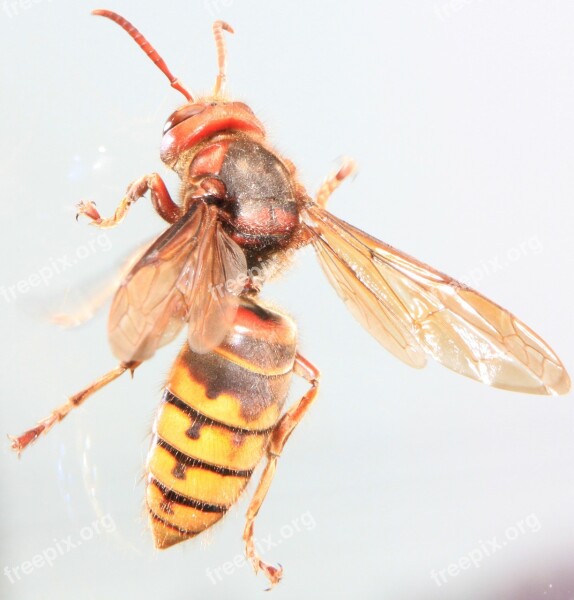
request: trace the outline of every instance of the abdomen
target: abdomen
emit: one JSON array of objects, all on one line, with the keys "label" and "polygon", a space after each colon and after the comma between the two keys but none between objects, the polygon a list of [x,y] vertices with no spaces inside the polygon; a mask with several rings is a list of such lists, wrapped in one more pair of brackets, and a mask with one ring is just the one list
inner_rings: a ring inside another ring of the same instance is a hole
[{"label": "abdomen", "polygon": [[147,461],[147,485],[146,500],[156,547],[165,548],[196,535],[217,522],[235,502],[247,484],[255,467],[264,454],[271,433],[280,416],[289,387],[296,348],[296,332],[294,323],[286,317],[245,299],[240,306],[233,326],[222,344],[212,352],[202,355],[192,352],[186,342],[175,362],[165,387],[161,404],[153,426],[153,438]]}]

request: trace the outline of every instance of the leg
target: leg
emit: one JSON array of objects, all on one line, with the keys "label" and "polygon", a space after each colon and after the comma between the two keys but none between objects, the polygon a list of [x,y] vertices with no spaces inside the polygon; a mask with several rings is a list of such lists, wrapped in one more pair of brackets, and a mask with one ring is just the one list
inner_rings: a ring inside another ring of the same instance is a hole
[{"label": "leg", "polygon": [[124,218],[131,206],[149,190],[153,207],[164,220],[171,224],[177,221],[181,216],[181,208],[172,199],[161,177],[156,172],[142,177],[129,185],[126,194],[112,217],[103,220],[92,201],[80,202],[77,206],[78,210],[76,218],[83,214],[91,219],[91,224],[99,228],[111,228],[119,224]]},{"label": "leg", "polygon": [[274,475],[277,461],[287,440],[297,425],[301,420],[317,395],[319,380],[319,371],[301,355],[297,354],[294,366],[294,372],[303,377],[310,383],[311,387],[303,397],[281,417],[272,434],[267,449],[267,463],[248,509],[246,525],[244,531],[243,538],[246,544],[246,553],[256,573],[260,568],[273,586],[282,578],[282,568],[273,566],[266,563],[259,557],[255,548],[254,537],[254,522],[268,491]]},{"label": "leg", "polygon": [[353,160],[345,159],[342,166],[336,174],[330,176],[322,185],[319,189],[316,195],[315,201],[320,207],[324,208],[328,199],[335,189],[340,185],[343,180],[355,171],[356,165]]},{"label": "leg", "polygon": [[56,423],[60,421],[73,409],[79,406],[92,394],[120,376],[127,370],[130,370],[132,374],[141,363],[136,361],[129,363],[122,363],[117,367],[104,375],[83,390],[70,397],[66,403],[52,411],[48,417],[40,421],[37,426],[29,430],[17,437],[13,436],[9,436],[12,447],[19,455],[28,445],[35,441],[40,435],[48,432]]}]

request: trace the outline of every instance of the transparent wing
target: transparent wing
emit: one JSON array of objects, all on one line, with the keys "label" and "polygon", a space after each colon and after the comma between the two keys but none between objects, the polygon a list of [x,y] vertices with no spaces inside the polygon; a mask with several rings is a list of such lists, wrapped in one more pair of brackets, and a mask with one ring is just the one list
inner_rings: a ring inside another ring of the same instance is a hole
[{"label": "transparent wing", "polygon": [[238,304],[238,298],[232,292],[248,271],[245,256],[241,249],[224,231],[213,210],[205,226],[207,231],[199,241],[194,262],[194,267],[187,277],[180,278],[179,289],[183,293],[188,311],[189,328],[188,333],[188,341],[192,350],[201,353],[207,352],[219,344],[233,322]]},{"label": "transparent wing", "polygon": [[426,354],[453,371],[495,387],[535,394],[564,394],[570,389],[570,382],[567,372],[552,349],[528,327],[509,312],[468,287],[355,228],[316,205],[309,205],[304,213],[304,221],[311,230],[313,243],[322,267],[330,281],[356,318],[384,347],[411,366],[423,367]]},{"label": "transparent wing", "polygon": [[217,209],[199,203],[154,242],[124,280],[113,299],[108,326],[109,339],[114,354],[122,361],[141,361],[150,358],[156,350],[176,337],[185,323],[189,322],[189,342],[192,349],[198,352],[205,352],[216,346],[223,338],[231,325],[237,308],[238,298],[230,292],[226,282],[238,280],[246,271],[246,262],[242,250],[223,230],[217,218]]},{"label": "transparent wing", "polygon": [[69,328],[80,326],[92,319],[104,306],[110,300],[133,267],[144,254],[154,241],[149,240],[128,255],[116,273],[108,274],[90,282],[90,287],[87,291],[80,290],[79,299],[63,312],[55,312],[50,315],[50,321],[62,327]]}]

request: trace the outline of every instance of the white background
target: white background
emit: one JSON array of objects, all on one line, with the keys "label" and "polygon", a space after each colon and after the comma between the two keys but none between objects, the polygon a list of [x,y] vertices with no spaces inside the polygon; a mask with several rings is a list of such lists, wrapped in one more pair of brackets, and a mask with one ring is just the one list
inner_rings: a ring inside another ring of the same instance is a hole
[{"label": "white background", "polygon": [[[512,310],[544,337],[573,371],[574,61],[574,4],[557,0],[415,0],[367,2],[199,0],[160,2],[109,1],[106,6],[128,17],[160,51],[173,71],[195,92],[210,90],[216,73],[211,21],[224,17],[237,31],[228,41],[230,94],[249,103],[265,124],[277,148],[296,163],[311,192],[346,154],[359,162],[359,175],[340,189],[329,203],[333,213],[454,276],[466,277],[485,294]],[[270,536],[276,545],[264,555],[286,567],[284,580],[273,592],[274,598],[440,599],[562,599],[574,596],[573,397],[536,397],[489,389],[432,364],[420,373],[400,364],[353,322],[308,251],[281,282],[268,286],[265,295],[297,318],[303,352],[323,370],[319,401],[288,443],[256,528],[261,539]],[[147,172],[160,171],[175,196],[178,182],[159,163],[162,122],[183,101],[123,31],[112,23],[89,15],[93,2],[9,0],[0,4],[0,202],[1,284],[5,290],[48,267],[50,282],[6,298],[0,287],[2,355],[1,430],[15,434],[31,426],[69,395],[115,365],[107,345],[105,311],[86,326],[68,332],[48,323],[48,315],[117,267],[124,255],[164,227],[147,200],[139,202],[122,225],[86,249],[97,234],[85,221],[75,224],[73,206],[79,199],[94,199],[103,214],[111,214],[128,183]],[[0,598],[9,600],[259,598],[267,583],[247,566],[221,568],[243,552],[241,537],[247,497],[212,532],[163,552],[155,551],[143,514],[142,466],[149,441],[147,436],[165,374],[178,349],[178,343],[164,349],[135,375],[111,384],[17,460],[4,443],[1,448],[0,539]],[[10,584],[4,572],[82,532],[89,540]],[[454,576],[445,570],[494,538],[504,547]],[[114,522],[116,532],[96,534],[90,524],[105,514]],[[535,525],[509,541],[504,534],[528,517]],[[297,517],[315,525],[297,532],[291,524]],[[73,257],[75,264],[58,273],[52,265]],[[440,588],[431,576],[431,570],[447,574]],[[206,572],[220,568],[214,585]],[[293,399],[306,388],[296,382]]]}]

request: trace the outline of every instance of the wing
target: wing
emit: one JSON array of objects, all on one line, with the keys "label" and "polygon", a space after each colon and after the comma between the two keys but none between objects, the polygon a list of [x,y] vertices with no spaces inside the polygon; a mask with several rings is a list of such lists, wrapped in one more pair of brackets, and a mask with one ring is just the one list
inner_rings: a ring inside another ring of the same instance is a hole
[{"label": "wing", "polygon": [[303,219],[308,228],[321,265],[330,281],[356,318],[384,347],[413,368],[425,366],[427,354],[453,371],[495,387],[535,394],[564,394],[570,389],[570,382],[567,372],[552,349],[528,327],[509,312],[468,287],[342,221],[317,205],[311,203],[304,212]]},{"label": "wing", "polygon": [[238,298],[229,289],[227,282],[239,281],[247,270],[245,257],[240,247],[226,234],[217,218],[217,209],[199,203],[155,241],[129,273],[117,291],[111,307],[108,329],[110,344],[115,355],[124,362],[142,361],[151,357],[157,349],[175,338],[185,323],[189,322],[188,342],[195,352],[206,352],[220,343],[231,325],[237,309]]},{"label": "wing", "polygon": [[70,308],[66,307],[66,311],[53,313],[50,317],[51,322],[65,328],[77,327],[91,320],[113,296],[118,288],[137,262],[145,253],[155,240],[148,240],[129,255],[124,261],[120,268],[116,272],[91,282],[88,290],[79,290],[79,300],[73,303]]}]

